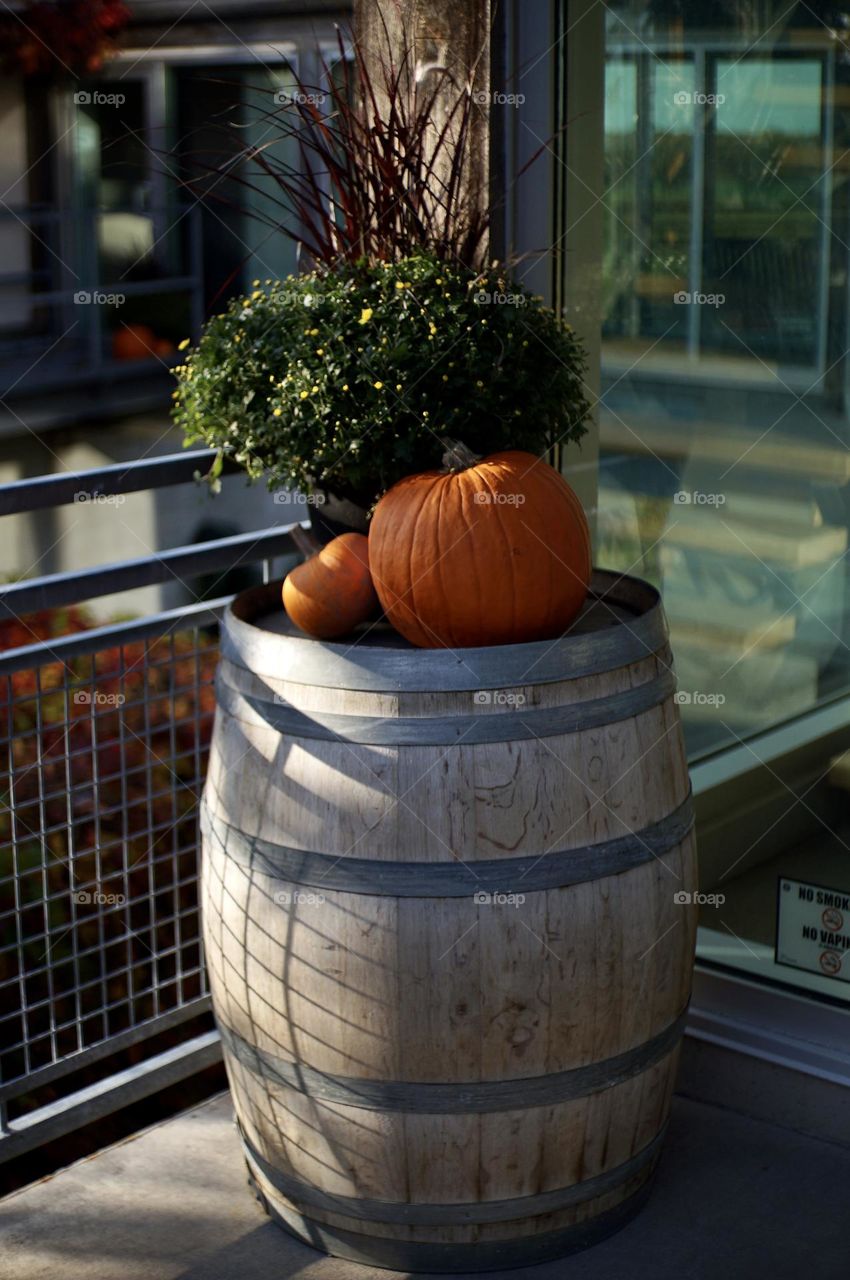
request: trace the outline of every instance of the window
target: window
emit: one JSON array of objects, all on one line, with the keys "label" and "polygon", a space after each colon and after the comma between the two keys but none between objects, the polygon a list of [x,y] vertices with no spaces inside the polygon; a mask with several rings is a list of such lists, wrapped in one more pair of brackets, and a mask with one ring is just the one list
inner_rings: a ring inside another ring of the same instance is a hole
[{"label": "window", "polygon": [[847,285],[846,200],[836,133],[844,126],[835,87],[850,76],[826,28],[773,32],[769,56],[757,31],[722,23],[709,30],[656,17],[664,5],[612,6],[606,29],[604,226],[599,525],[601,559],[642,572],[663,587],[672,628],[690,750],[697,759],[850,690],[846,617],[848,452],[846,446]]},{"label": "window", "polygon": [[[847,1005],[850,957],[839,938],[850,935],[850,915],[839,906],[850,890],[850,827],[845,816],[849,770],[840,756],[850,745],[850,606],[848,602],[848,393],[850,214],[848,183],[850,43],[819,6],[684,5],[653,0],[623,0],[603,6],[564,5],[563,27],[585,74],[601,63],[597,99],[582,104],[582,130],[596,132],[604,162],[595,176],[592,149],[566,140],[567,206],[554,238],[582,217],[569,209],[570,181],[580,207],[595,207],[585,188],[594,183],[602,218],[598,254],[564,254],[567,306],[599,355],[597,564],[646,577],[661,587],[669,620],[687,745],[697,789],[702,891],[714,896],[701,910],[700,960]],[[586,320],[589,293],[599,307],[598,325]],[[833,896],[821,911],[812,885]]]},{"label": "window", "polygon": [[[199,331],[201,320],[258,279],[284,276],[298,267],[295,246],[279,229],[292,217],[280,204],[274,180],[256,166],[234,165],[228,177],[216,171],[246,146],[269,147],[276,158],[294,158],[295,142],[281,139],[279,113],[299,71],[307,84],[321,75],[315,35],[283,22],[277,43],[253,45],[235,37],[230,45],[159,44],[142,57],[136,49],[117,54],[96,76],[36,93],[0,93],[0,114],[8,133],[10,177],[15,174],[0,221],[0,360],[8,385],[19,395],[96,381],[109,387],[103,403],[113,403],[136,376],[163,381],[182,338]],[[321,47],[331,66],[335,57],[328,29]]]}]

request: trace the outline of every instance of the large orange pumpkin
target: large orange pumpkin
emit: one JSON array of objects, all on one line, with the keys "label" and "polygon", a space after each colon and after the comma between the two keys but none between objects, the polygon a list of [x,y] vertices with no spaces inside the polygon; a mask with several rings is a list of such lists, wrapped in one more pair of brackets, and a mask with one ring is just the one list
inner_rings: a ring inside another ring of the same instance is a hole
[{"label": "large orange pumpkin", "polygon": [[283,604],[291,620],[309,635],[319,639],[333,639],[346,635],[357,625],[369,619],[377,611],[378,599],[370,576],[368,542],[363,534],[351,532],[339,536],[290,572],[283,584]]},{"label": "large orange pumpkin", "polygon": [[424,647],[461,647],[528,642],[558,636],[575,618],[585,599],[592,569],[589,528],[579,499],[558,471],[528,452],[506,451],[479,460],[461,445],[452,445],[443,461],[447,469],[410,476],[397,483],[378,503],[369,530],[370,569],[380,602],[390,622],[413,644]]}]

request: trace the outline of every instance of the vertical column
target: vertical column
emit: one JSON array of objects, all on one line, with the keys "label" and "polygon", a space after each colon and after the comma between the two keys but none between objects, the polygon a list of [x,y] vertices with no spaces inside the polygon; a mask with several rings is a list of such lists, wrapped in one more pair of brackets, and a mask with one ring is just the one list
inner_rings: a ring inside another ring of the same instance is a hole
[{"label": "vertical column", "polygon": [[[475,107],[470,118],[470,138],[461,180],[468,203],[485,209],[489,201],[490,163],[490,92],[491,0],[400,0],[396,3],[354,0],[354,29],[360,52],[377,90],[379,106],[385,66],[398,67],[405,92],[430,94],[440,85],[433,115],[435,138],[445,125],[461,88],[468,85],[474,95]],[[448,166],[451,157],[444,155],[443,164]]]}]

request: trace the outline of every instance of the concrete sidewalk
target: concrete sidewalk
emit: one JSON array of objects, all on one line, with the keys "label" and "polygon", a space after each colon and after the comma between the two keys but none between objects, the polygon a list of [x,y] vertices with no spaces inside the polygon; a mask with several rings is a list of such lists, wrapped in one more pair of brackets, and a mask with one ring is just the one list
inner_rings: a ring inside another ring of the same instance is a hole
[{"label": "concrete sidewalk", "polygon": [[[0,1277],[4,1280],[289,1280],[391,1280],[392,1273],[328,1258],[299,1243],[270,1223],[248,1190],[228,1096],[222,1095],[7,1198],[0,1205]],[[788,1280],[815,1274],[819,1280],[844,1280],[850,1273],[850,1150],[704,1104],[678,1098],[651,1200],[641,1215],[620,1234],[582,1254],[527,1270],[497,1273],[516,1280]]]}]

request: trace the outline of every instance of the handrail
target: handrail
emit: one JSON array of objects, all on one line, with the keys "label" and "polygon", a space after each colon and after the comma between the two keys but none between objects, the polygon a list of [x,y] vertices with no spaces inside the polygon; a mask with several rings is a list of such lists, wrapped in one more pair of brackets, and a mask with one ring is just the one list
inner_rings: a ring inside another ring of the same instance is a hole
[{"label": "handrail", "polygon": [[[76,472],[61,472],[23,479],[0,486],[0,516],[24,513],[79,501],[82,492],[88,500],[136,492],[152,487],[163,487],[192,481],[196,471],[205,472],[216,457],[216,450],[200,449],[122,463]],[[225,472],[238,471],[238,466],[229,460],[224,467]]]},{"label": "handrail", "polygon": [[296,552],[296,547],[290,532],[299,522],[172,549],[145,557],[98,566],[72,572],[59,573],[0,586],[0,617],[16,617],[36,610],[79,603],[86,600],[196,575],[211,569],[229,569],[243,562]]},{"label": "handrail", "polygon": [[[184,273],[176,275],[164,275],[142,281],[125,281],[120,279],[81,287],[76,281],[74,287],[61,290],[33,290],[26,298],[27,303],[37,302],[40,306],[75,300],[80,293],[95,294],[103,298],[154,297],[159,294],[190,290],[198,285],[198,276]],[[21,280],[21,273],[0,273],[0,286],[6,286]],[[109,303],[104,301],[102,305],[108,309]],[[91,299],[93,304],[97,306],[97,299]]]},{"label": "handrail", "polygon": [[49,662],[69,662],[76,658],[110,647],[116,647],[153,637],[162,638],[184,629],[217,624],[233,597],[226,595],[208,601],[151,614],[143,618],[114,623],[0,652],[0,677],[35,668]]}]

